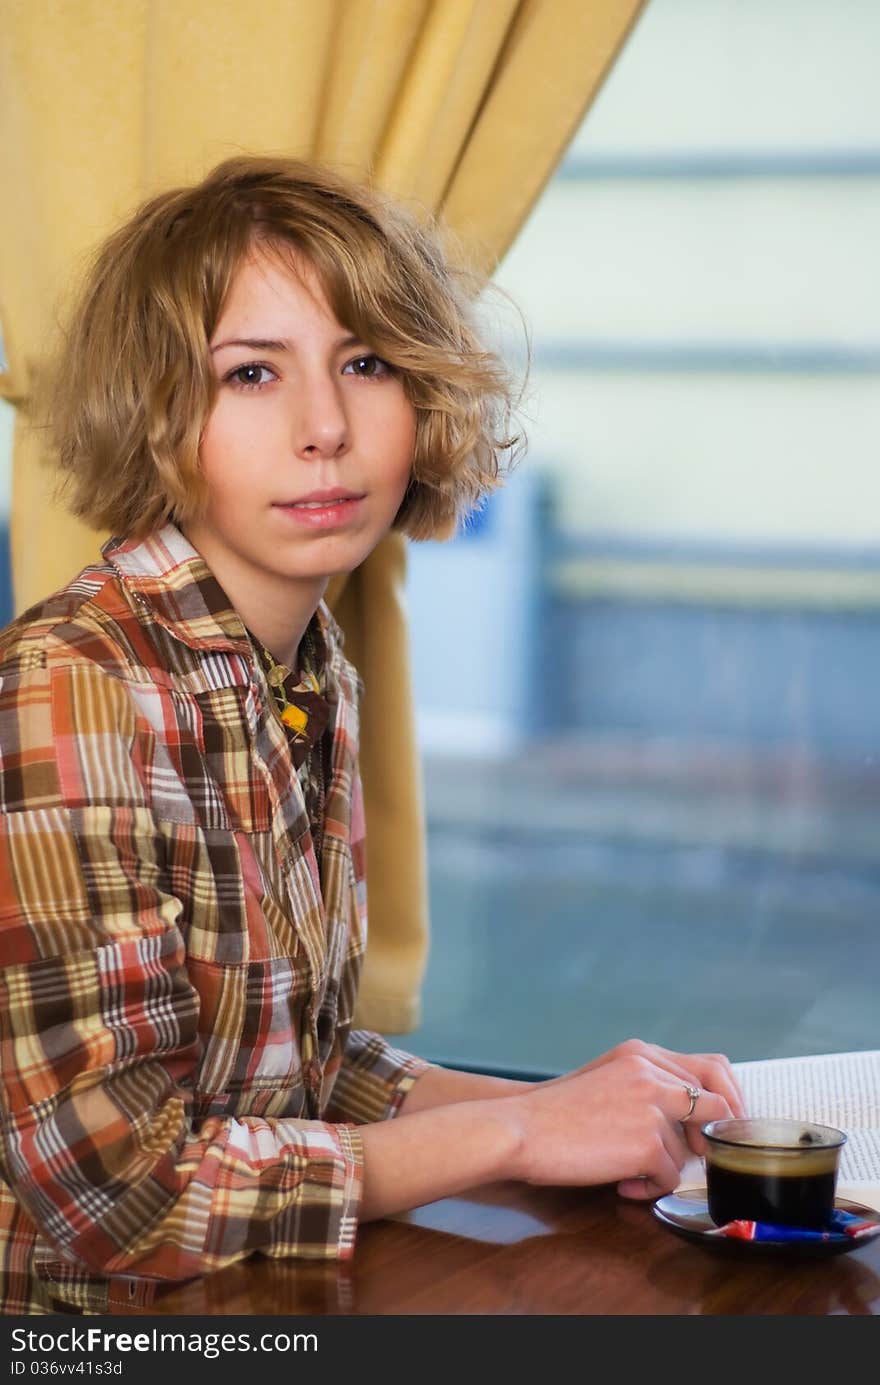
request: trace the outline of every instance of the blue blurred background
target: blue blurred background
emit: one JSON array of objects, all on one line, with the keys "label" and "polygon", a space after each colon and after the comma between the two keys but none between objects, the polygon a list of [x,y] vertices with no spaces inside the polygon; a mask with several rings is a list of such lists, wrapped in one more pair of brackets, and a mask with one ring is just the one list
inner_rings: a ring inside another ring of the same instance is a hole
[{"label": "blue blurred background", "polygon": [[633,1033],[682,1049],[724,1049],[737,1059],[877,1046],[880,906],[880,279],[875,268],[880,232],[880,8],[868,0],[830,6],[808,0],[652,0],[562,166],[496,278],[521,306],[535,336],[527,460],[483,516],[480,530],[444,546],[411,546],[410,602],[429,822],[434,937],[422,1030],[400,1040],[439,1057],[551,1070],[571,1064]]}]

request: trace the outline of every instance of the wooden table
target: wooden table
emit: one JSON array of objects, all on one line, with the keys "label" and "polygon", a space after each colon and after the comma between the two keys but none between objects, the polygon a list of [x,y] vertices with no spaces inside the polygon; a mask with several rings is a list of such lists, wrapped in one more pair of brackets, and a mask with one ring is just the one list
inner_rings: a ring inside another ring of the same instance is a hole
[{"label": "wooden table", "polygon": [[447,1199],[390,1220],[361,1227],[354,1261],[345,1269],[254,1257],[207,1278],[178,1287],[155,1301],[150,1314],[356,1314],[726,1315],[730,1314],[863,1315],[880,1314],[880,1237],[851,1252],[807,1261],[755,1255],[746,1248],[709,1249],[679,1237],[659,1224],[647,1206],[620,1200],[612,1189],[558,1190],[500,1184],[463,1198]]}]

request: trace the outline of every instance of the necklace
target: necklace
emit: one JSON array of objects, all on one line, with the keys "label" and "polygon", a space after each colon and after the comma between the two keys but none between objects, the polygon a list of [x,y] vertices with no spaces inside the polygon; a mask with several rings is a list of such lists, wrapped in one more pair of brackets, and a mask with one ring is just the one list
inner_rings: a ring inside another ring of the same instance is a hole
[{"label": "necklace", "polygon": [[[305,733],[309,723],[309,713],[305,708],[291,701],[287,692],[286,684],[293,676],[292,670],[276,660],[269,650],[248,629],[248,634],[262,665],[278,716],[287,729],[299,736]],[[300,674],[296,689],[321,696],[321,687],[314,670],[316,662],[314,640],[311,630],[306,628],[299,649]]]},{"label": "necklace", "polygon": [[[288,700],[284,682],[290,675],[290,671],[274,660],[267,650],[261,646],[260,650],[267,682],[271,690],[282,723],[296,734],[303,734],[308,726],[309,716],[305,710]],[[320,689],[317,678],[309,668],[303,671],[302,681],[311,692],[319,693]]]},{"label": "necklace", "polygon": [[275,713],[287,732],[294,766],[304,794],[315,853],[319,864],[321,859],[325,806],[325,784],[329,775],[324,756],[331,750],[323,733],[327,725],[328,710],[319,680],[315,673],[316,653],[312,632],[307,628],[300,646],[300,674],[296,688],[291,690],[294,697],[298,694],[306,706],[290,700],[287,689],[288,681],[294,678],[292,671],[277,661],[267,649],[248,631],[249,636],[265,675]]}]

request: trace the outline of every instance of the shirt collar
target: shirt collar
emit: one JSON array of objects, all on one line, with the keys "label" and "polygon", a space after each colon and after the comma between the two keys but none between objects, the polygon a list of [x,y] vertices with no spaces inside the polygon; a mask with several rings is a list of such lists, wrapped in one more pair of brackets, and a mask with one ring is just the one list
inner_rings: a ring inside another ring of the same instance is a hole
[{"label": "shirt collar", "polygon": [[[175,525],[170,523],[144,539],[111,538],[102,546],[102,555],[115,571],[140,607],[178,639],[192,648],[230,651],[252,658],[252,646],[242,619],[204,559]],[[327,656],[326,637],[336,624],[322,600],[313,619],[316,651],[322,666]]]}]

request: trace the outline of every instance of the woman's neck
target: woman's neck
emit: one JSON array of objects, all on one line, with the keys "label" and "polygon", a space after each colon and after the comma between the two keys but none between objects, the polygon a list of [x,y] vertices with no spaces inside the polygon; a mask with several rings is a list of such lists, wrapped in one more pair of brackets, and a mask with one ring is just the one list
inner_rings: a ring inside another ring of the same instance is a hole
[{"label": "woman's neck", "polygon": [[202,555],[247,629],[278,662],[295,670],[300,641],[314,614],[327,586],[327,577],[285,577],[279,574],[256,570],[227,548],[213,545],[211,535],[194,526],[185,530],[186,537]]}]

